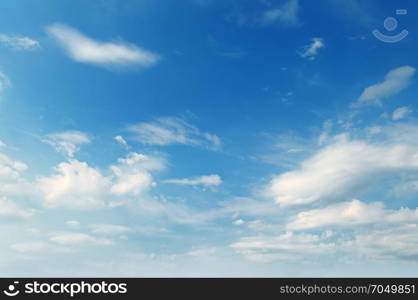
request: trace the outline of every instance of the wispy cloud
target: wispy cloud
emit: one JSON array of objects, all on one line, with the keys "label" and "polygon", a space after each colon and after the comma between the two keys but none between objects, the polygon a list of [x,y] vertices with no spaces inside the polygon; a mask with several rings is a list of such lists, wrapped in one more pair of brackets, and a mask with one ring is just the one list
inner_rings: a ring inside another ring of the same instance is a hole
[{"label": "wispy cloud", "polygon": [[40,45],[38,41],[32,39],[27,37],[17,36],[12,36],[4,34],[0,34],[0,44],[2,44],[12,49],[16,50],[20,50],[27,51],[36,50],[40,48]]},{"label": "wispy cloud", "polygon": [[380,101],[383,99],[396,94],[402,91],[408,87],[412,78],[417,70],[410,66],[403,66],[390,71],[385,77],[384,81],[381,82],[368,87],[364,90],[358,99],[356,103],[353,104],[354,107],[358,106],[367,105],[373,105],[380,104]]},{"label": "wispy cloud", "polygon": [[65,131],[58,133],[50,134],[43,138],[42,141],[53,146],[56,151],[62,153],[70,158],[74,157],[74,154],[80,150],[79,147],[81,145],[90,143],[90,139],[85,133],[78,131]]},{"label": "wispy cloud", "polygon": [[106,235],[116,235],[126,233],[132,231],[131,229],[125,226],[120,225],[108,224],[94,224],[90,226],[91,232],[95,234]]},{"label": "wispy cloud", "polygon": [[267,194],[275,199],[277,203],[284,205],[297,205],[306,204],[321,200],[337,199],[341,197],[354,197],[366,187],[374,183],[377,178],[384,179],[397,174],[401,171],[418,171],[416,142],[412,140],[399,140],[398,136],[404,133],[402,128],[391,128],[386,130],[390,136],[377,143],[372,143],[367,141],[350,139],[347,135],[341,135],[334,137],[333,141],[306,160],[302,162],[298,169],[276,176],[271,182],[267,190]]},{"label": "wispy cloud", "polygon": [[284,25],[293,26],[300,24],[299,17],[299,0],[289,0],[280,8],[270,9],[264,12],[262,18],[262,23],[265,24],[279,23]]},{"label": "wispy cloud", "polygon": [[414,210],[403,208],[399,210],[395,210],[385,209],[384,204],[379,202],[371,203],[366,203],[356,200],[346,202],[342,202],[330,205],[324,208],[315,209],[298,213],[286,227],[290,230],[301,230],[328,227],[350,227],[368,224],[392,224],[413,222],[418,222],[418,209]]},{"label": "wispy cloud", "polygon": [[206,148],[214,150],[219,150],[221,146],[221,141],[219,137],[213,134],[203,132],[196,127],[179,118],[171,117],[167,117],[165,118],[159,118],[152,122],[144,123],[140,123],[129,127],[129,131],[134,134],[133,138],[137,141],[144,144],[150,145],[167,146],[165,145],[177,144],[206,147]]},{"label": "wispy cloud", "polygon": [[297,52],[301,57],[306,58],[310,60],[314,60],[317,57],[319,49],[326,47],[322,38],[313,38],[311,44],[305,46],[302,51],[299,51]]},{"label": "wispy cloud", "polygon": [[181,185],[194,185],[213,186],[217,186],[221,184],[222,180],[220,176],[218,175],[208,175],[204,176],[201,176],[192,178],[178,179],[173,179],[165,180],[166,183],[169,183]]},{"label": "wispy cloud", "polygon": [[121,42],[104,42],[95,40],[83,34],[75,29],[63,24],[54,24],[47,27],[46,30],[59,44],[73,60],[84,63],[91,64],[102,67],[136,67],[134,66],[145,67],[152,66],[160,60],[159,56],[152,52],[144,49],[132,44]]},{"label": "wispy cloud", "polygon": [[113,244],[112,240],[107,239],[99,238],[94,237],[87,234],[81,233],[63,232],[65,233],[59,233],[53,234],[50,238],[51,241],[60,245],[69,246],[77,246],[90,245],[105,246],[109,246]]},{"label": "wispy cloud", "polygon": [[326,236],[304,233],[296,234],[292,232],[287,232],[277,236],[257,236],[243,237],[237,242],[231,245],[231,247],[249,259],[254,261],[267,262],[278,260],[282,260],[286,261],[298,259],[298,260],[307,255],[325,255],[334,250],[335,244],[328,240]]},{"label": "wispy cloud", "polygon": [[15,203],[8,199],[3,197],[0,197],[0,217],[17,217],[24,218],[29,217],[33,215],[33,211],[26,210],[18,207]]},{"label": "wispy cloud", "polygon": [[409,114],[412,113],[412,109],[410,107],[404,106],[405,107],[400,107],[396,109],[395,110],[392,115],[392,120],[396,121],[400,120],[404,118]]},{"label": "wispy cloud", "polygon": [[115,135],[114,140],[123,146],[128,149],[129,147],[128,143],[126,141],[122,136],[118,135],[119,136],[116,136]]},{"label": "wispy cloud", "polygon": [[11,87],[11,82],[7,76],[2,72],[0,72],[0,92],[2,92],[6,89],[10,87]]}]

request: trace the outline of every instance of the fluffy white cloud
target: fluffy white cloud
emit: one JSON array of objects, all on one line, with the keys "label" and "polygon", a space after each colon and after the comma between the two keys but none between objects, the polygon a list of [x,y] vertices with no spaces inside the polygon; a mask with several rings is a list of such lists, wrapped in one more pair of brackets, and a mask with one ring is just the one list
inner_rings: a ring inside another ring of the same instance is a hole
[{"label": "fluffy white cloud", "polygon": [[358,106],[370,104],[379,104],[381,99],[394,95],[400,92],[409,86],[411,79],[414,75],[416,71],[414,67],[408,66],[403,66],[390,71],[385,77],[384,81],[368,87],[364,90],[358,99],[354,106]]},{"label": "fluffy white cloud", "polygon": [[316,228],[342,226],[351,228],[356,225],[377,224],[387,224],[406,223],[410,222],[414,223],[418,223],[418,208],[414,210],[403,208],[399,210],[393,210],[385,209],[383,203],[377,202],[368,204],[357,200],[347,202],[343,202],[331,205],[324,208],[315,209],[298,213],[286,227],[290,230],[297,230],[312,229]]},{"label": "fluffy white cloud", "polygon": [[408,107],[404,106],[405,107],[400,107],[395,110],[392,115],[392,120],[396,121],[400,120],[404,118],[409,114],[412,113],[412,109]]},{"label": "fluffy white cloud", "polygon": [[25,51],[35,50],[40,48],[40,45],[38,41],[31,39],[27,37],[17,36],[12,36],[4,34],[0,34],[0,43],[3,44],[8,47],[17,50],[27,50]]},{"label": "fluffy white cloud", "polygon": [[106,224],[94,224],[90,226],[91,232],[95,234],[106,235],[114,235],[126,233],[132,231],[131,229],[125,226],[120,225]]},{"label": "fluffy white cloud", "polygon": [[75,160],[71,160],[67,162],[60,163],[55,170],[57,174],[47,177],[42,177],[38,179],[38,185],[44,197],[44,205],[51,208],[60,206],[76,208],[95,208],[104,206],[104,197],[110,184],[109,180],[101,174],[99,170],[91,167],[86,163]]},{"label": "fluffy white cloud", "polygon": [[80,150],[79,146],[81,145],[90,143],[90,139],[85,133],[78,131],[66,131],[64,132],[56,133],[47,135],[42,141],[49,144],[54,147],[55,150],[71,158],[75,156],[73,155]]},{"label": "fluffy white cloud", "polygon": [[182,179],[173,179],[167,180],[164,182],[169,183],[183,185],[194,185],[213,186],[217,186],[221,184],[222,180],[220,176],[218,175],[209,175],[205,176],[201,176],[193,178],[187,179],[188,178]]},{"label": "fluffy white cloud", "polygon": [[156,54],[131,44],[120,42],[104,42],[98,41],[86,36],[77,30],[68,26],[61,24],[55,24],[47,27],[47,32],[54,38],[73,60],[80,62],[103,67],[125,67],[140,66],[144,67],[151,66],[159,61],[159,56]]},{"label": "fluffy white cloud", "polygon": [[319,49],[326,47],[322,38],[313,38],[311,44],[307,45],[306,45],[302,51],[298,51],[298,53],[301,57],[306,58],[310,60],[314,60],[318,54]]},{"label": "fluffy white cloud", "polygon": [[112,185],[111,190],[112,193],[118,195],[138,195],[149,189],[153,184],[153,178],[150,171],[158,171],[165,168],[165,161],[162,159],[141,154],[135,153],[129,153],[126,158],[122,158],[118,159],[118,164],[110,167],[115,177],[116,182]]},{"label": "fluffy white cloud", "polygon": [[272,9],[265,11],[262,17],[262,21],[264,24],[279,23],[284,25],[293,26],[299,24],[299,0],[289,0],[280,8]]},{"label": "fluffy white cloud", "polygon": [[139,142],[150,145],[159,145],[161,146],[173,144],[179,144],[197,146],[202,146],[210,149],[217,150],[221,147],[221,142],[218,136],[204,132],[202,132],[197,128],[181,119],[172,117],[167,117],[165,118],[159,118],[152,122],[135,124],[137,125],[130,126],[129,130],[136,135],[133,137]]},{"label": "fluffy white cloud", "polygon": [[[345,135],[337,136],[333,142],[320,150],[310,158],[302,162],[299,168],[274,177],[267,189],[267,195],[273,197],[280,205],[297,205],[311,203],[323,199],[354,196],[364,187],[374,182],[374,180],[390,177],[402,171],[418,171],[418,152],[415,141],[399,135],[399,129],[388,130],[388,135],[393,135],[383,142],[379,143],[369,143],[359,140],[351,140]],[[417,135],[412,132],[412,137]]]},{"label": "fluffy white cloud", "polygon": [[66,233],[67,232],[63,233],[59,233],[53,234],[50,238],[51,241],[60,245],[67,246],[77,246],[81,245],[82,246],[89,245],[108,246],[113,244],[112,240],[101,238],[97,238],[86,234],[80,233],[70,233],[72,232]]},{"label": "fluffy white cloud", "polygon": [[34,212],[32,211],[22,209],[18,207],[15,203],[8,199],[1,197],[0,198],[0,217],[22,217],[24,218],[32,216]]}]

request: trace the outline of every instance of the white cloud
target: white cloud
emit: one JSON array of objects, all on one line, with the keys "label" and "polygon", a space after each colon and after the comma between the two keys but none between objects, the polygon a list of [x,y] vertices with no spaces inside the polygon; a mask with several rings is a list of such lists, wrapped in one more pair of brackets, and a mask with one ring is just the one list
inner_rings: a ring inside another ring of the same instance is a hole
[{"label": "white cloud", "polygon": [[351,228],[356,225],[379,224],[408,223],[409,222],[418,223],[418,208],[414,210],[403,208],[399,210],[390,210],[384,208],[384,204],[379,202],[371,203],[365,203],[358,200],[352,200],[352,201],[333,204],[324,208],[315,209],[298,213],[286,227],[290,230],[298,230],[311,229],[325,227],[333,227],[338,226]]},{"label": "white cloud", "polygon": [[32,194],[34,189],[32,185],[25,180],[22,175],[24,171],[28,169],[28,166],[24,163],[20,161],[12,159],[3,153],[0,152],[0,195],[7,196],[25,195]]},{"label": "white cloud", "polygon": [[322,38],[313,38],[311,44],[305,46],[303,50],[304,51],[298,51],[298,53],[301,57],[306,58],[310,60],[314,60],[318,54],[319,49],[326,47]]},{"label": "white cloud", "polygon": [[[397,174],[401,171],[418,171],[418,152],[414,138],[410,140],[403,138],[405,131],[401,128],[386,129],[389,138],[385,141],[378,143],[369,143],[359,140],[351,140],[345,135],[337,136],[334,141],[301,163],[298,169],[284,173],[273,178],[267,190],[267,195],[274,198],[280,205],[295,205],[306,204],[321,200],[342,197],[354,197],[375,180],[390,177]],[[416,136],[415,132],[412,137]]]},{"label": "white cloud", "polygon": [[74,157],[74,154],[80,150],[79,146],[81,145],[90,143],[90,139],[85,133],[78,131],[67,131],[63,132],[57,133],[47,135],[42,141],[49,144],[54,147],[55,150],[65,155],[70,158]]},{"label": "white cloud", "polygon": [[358,106],[370,104],[379,104],[381,99],[394,95],[400,92],[408,87],[410,83],[411,79],[414,75],[416,71],[414,67],[408,66],[403,66],[398,68],[391,70],[385,77],[384,81],[368,87],[364,90],[358,99],[354,106]]},{"label": "white cloud", "polygon": [[67,225],[71,227],[78,227],[80,226],[80,222],[75,220],[70,220],[66,222],[66,226]]},{"label": "white cloud", "polygon": [[209,175],[205,176],[201,176],[193,178],[187,179],[175,179],[165,180],[166,183],[169,183],[183,185],[194,185],[213,186],[217,186],[221,184],[222,180],[220,176],[218,175]]},{"label": "white cloud", "polygon": [[405,107],[400,107],[395,110],[392,115],[392,120],[396,121],[400,120],[404,118],[409,114],[412,113],[412,109],[408,107],[404,106]]},{"label": "white cloud", "polygon": [[13,180],[17,179],[20,177],[20,173],[28,168],[27,165],[20,161],[10,159],[6,154],[0,153],[0,181]]},{"label": "white cloud", "polygon": [[299,24],[299,0],[289,0],[280,8],[276,9],[272,9],[265,11],[262,17],[262,23],[266,24],[277,23],[290,26],[294,26]]},{"label": "white cloud", "polygon": [[376,230],[369,232],[365,232],[357,234],[354,240],[347,242],[343,245],[346,251],[355,252],[359,253],[373,259],[388,260],[418,261],[418,228],[417,224],[409,224],[407,225],[385,229]]},{"label": "white cloud", "polygon": [[216,135],[200,131],[199,129],[179,118],[169,117],[164,118],[158,118],[156,121],[147,123],[140,123],[129,127],[130,131],[135,134],[134,139],[144,144],[151,145],[156,145],[163,146],[173,144],[179,144],[196,146],[200,146],[215,150],[219,149],[221,145],[221,141]]},{"label": "white cloud", "polygon": [[38,41],[31,39],[27,37],[17,36],[12,36],[4,34],[0,34],[0,43],[5,45],[10,48],[17,50],[23,50],[27,51],[39,49],[40,45]]},{"label": "white cloud", "polygon": [[10,87],[11,87],[11,82],[7,76],[2,72],[0,72],[0,92],[2,92],[6,89]]},{"label": "white cloud", "polygon": [[81,233],[57,233],[52,235],[50,238],[51,241],[60,245],[69,246],[89,245],[108,246],[113,244],[113,242],[112,241],[108,239],[98,238],[85,234]]},{"label": "white cloud", "polygon": [[71,160],[67,162],[60,163],[55,170],[57,174],[47,177],[42,177],[38,179],[38,185],[44,197],[44,206],[52,208],[62,206],[66,207],[83,209],[84,208],[95,208],[102,207],[104,203],[103,197],[105,196],[110,183],[108,179],[101,174],[99,170],[91,167],[86,163],[75,160]]},{"label": "white cloud", "polygon": [[129,146],[125,139],[122,136],[118,135],[119,136],[115,136],[114,139],[116,141],[120,144],[126,148],[129,148]]},{"label": "white cloud", "polygon": [[38,252],[44,250],[48,247],[45,244],[45,243],[37,241],[29,241],[27,242],[23,242],[15,243],[10,245],[10,248],[16,251],[21,253]]},{"label": "white cloud", "polygon": [[91,230],[92,233],[102,235],[116,235],[131,232],[132,230],[126,226],[109,224],[94,224],[90,226]]},{"label": "white cloud", "polygon": [[332,252],[335,248],[335,244],[328,241],[326,235],[317,235],[301,233],[299,235],[292,232],[287,232],[277,236],[255,236],[242,238],[237,242],[231,245],[236,251],[251,260],[266,262],[277,260],[284,260],[286,261],[298,259],[298,260],[307,255],[319,255],[323,255]]},{"label": "white cloud", "polygon": [[121,42],[104,42],[98,41],[86,36],[77,30],[66,25],[60,24],[55,24],[47,27],[47,32],[54,38],[73,60],[80,62],[103,67],[128,67],[137,66],[144,67],[151,66],[159,61],[159,56],[156,54],[132,44]]},{"label": "white cloud", "polygon": [[241,219],[240,219],[233,221],[233,224],[238,226],[246,224],[245,223],[245,221]]},{"label": "white cloud", "polygon": [[153,178],[150,171],[157,171],[165,169],[165,162],[163,159],[136,153],[129,153],[126,158],[122,158],[118,159],[118,164],[110,167],[116,179],[116,181],[111,188],[111,193],[118,195],[138,195],[148,190],[153,184]]},{"label": "white cloud", "polygon": [[32,216],[34,212],[32,211],[22,209],[18,207],[15,203],[10,200],[3,197],[0,197],[0,217],[19,217],[26,218]]},{"label": "white cloud", "polygon": [[187,255],[195,257],[208,257],[213,256],[217,253],[218,249],[215,247],[209,247],[211,248],[207,248],[193,249],[188,252]]}]

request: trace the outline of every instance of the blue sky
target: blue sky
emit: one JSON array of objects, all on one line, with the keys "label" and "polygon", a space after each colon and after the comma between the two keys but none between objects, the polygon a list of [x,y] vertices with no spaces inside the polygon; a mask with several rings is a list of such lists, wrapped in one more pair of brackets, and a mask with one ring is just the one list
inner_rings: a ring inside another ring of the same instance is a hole
[{"label": "blue sky", "polygon": [[[3,276],[416,276],[418,257],[418,127],[416,97],[418,90],[416,71],[418,64],[416,3],[387,1],[225,0],[51,1],[1,1],[0,41],[0,269]],[[371,32],[376,29],[389,36],[408,30],[409,34],[399,42],[389,43],[378,40]],[[399,26],[391,32],[382,23],[388,17],[396,18]],[[396,9],[407,9],[408,14],[396,15]]]}]

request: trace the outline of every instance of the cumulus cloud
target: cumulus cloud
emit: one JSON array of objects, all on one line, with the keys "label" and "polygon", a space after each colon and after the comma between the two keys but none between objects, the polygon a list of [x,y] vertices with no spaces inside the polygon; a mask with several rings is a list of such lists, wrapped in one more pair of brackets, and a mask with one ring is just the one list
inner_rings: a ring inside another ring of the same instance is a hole
[{"label": "cumulus cloud", "polygon": [[66,131],[64,132],[56,133],[47,135],[42,141],[52,146],[56,151],[61,153],[65,155],[70,158],[74,157],[74,154],[80,150],[79,146],[90,143],[90,139],[85,133],[78,131]]},{"label": "cumulus cloud", "polygon": [[43,196],[45,206],[52,208],[61,206],[81,209],[88,208],[98,208],[104,205],[103,197],[106,193],[107,189],[110,184],[109,179],[103,176],[99,170],[91,167],[86,163],[75,160],[71,160],[67,162],[60,163],[55,169],[56,174],[49,177],[42,177],[38,179],[37,183]]},{"label": "cumulus cloud", "polygon": [[379,104],[381,100],[388,97],[396,94],[402,91],[408,87],[412,78],[417,70],[410,66],[403,66],[392,70],[387,74],[382,82],[373,85],[366,88],[362,93],[354,105],[355,106]]},{"label": "cumulus cloud", "polygon": [[179,118],[171,117],[164,118],[157,118],[154,122],[144,123],[140,123],[129,127],[129,131],[134,134],[134,139],[144,144],[151,145],[156,145],[163,146],[173,144],[178,144],[205,147],[214,150],[218,150],[221,146],[221,141],[219,137],[215,135],[201,131],[196,127]]},{"label": "cumulus cloud", "polygon": [[215,174],[216,175],[211,175],[201,176],[193,178],[177,179],[170,179],[164,182],[169,183],[181,185],[194,185],[213,186],[217,186],[221,184],[222,180],[220,176]]},{"label": "cumulus cloud", "polygon": [[95,40],[83,34],[77,30],[66,25],[60,24],[54,24],[47,27],[46,30],[59,44],[66,52],[69,57],[78,62],[90,64],[102,67],[132,67],[136,66],[143,67],[148,67],[153,65],[159,61],[159,57],[157,54],[141,48],[135,45],[122,42],[103,42]]},{"label": "cumulus cloud", "polygon": [[302,51],[299,51],[297,52],[301,57],[306,58],[309,60],[313,60],[317,57],[319,49],[326,47],[322,38],[313,38],[311,44],[305,46]]},{"label": "cumulus cloud", "polygon": [[392,115],[392,120],[396,121],[400,120],[404,118],[409,114],[412,113],[412,109],[410,107],[404,106],[405,107],[400,107],[396,109],[395,110]]},{"label": "cumulus cloud", "polygon": [[403,208],[396,210],[385,209],[384,204],[379,202],[367,203],[357,200],[352,200],[352,201],[333,204],[323,208],[315,209],[298,213],[286,227],[290,230],[297,230],[312,229],[326,227],[347,227],[351,228],[356,225],[381,224],[413,223],[418,223],[418,208],[414,210]]},{"label": "cumulus cloud", "polygon": [[72,159],[61,163],[54,169],[55,173],[49,176],[39,177],[36,182],[37,189],[39,190],[43,199],[44,206],[48,208],[63,207],[78,209],[93,209],[102,208],[108,205],[112,206],[116,203],[122,204],[126,200],[124,196],[137,196],[143,194],[154,185],[152,172],[165,169],[165,159],[132,152],[125,157],[117,159],[117,164],[111,165],[106,175],[100,170],[91,166],[87,163]]},{"label": "cumulus cloud", "polygon": [[[267,189],[267,195],[274,198],[276,202],[282,205],[298,205],[311,203],[320,200],[327,200],[333,198],[355,196],[355,194],[378,178],[383,179],[397,174],[401,171],[418,171],[418,152],[416,148],[416,141],[405,139],[399,133],[400,128],[387,130],[391,136],[386,140],[379,143],[371,143],[360,140],[353,140],[344,135],[337,136],[333,142],[321,149],[311,157],[303,161],[297,169],[274,177]],[[412,137],[417,135],[412,133]]]},{"label": "cumulus cloud", "polygon": [[153,184],[153,178],[150,171],[159,171],[165,169],[165,161],[160,158],[148,156],[143,154],[134,153],[130,153],[124,158],[118,159],[118,164],[110,167],[115,177],[115,181],[111,188],[111,193],[118,195],[138,195],[149,189]]},{"label": "cumulus cloud", "polygon": [[289,26],[294,26],[300,24],[299,17],[299,0],[289,0],[280,8],[270,9],[264,12],[262,18],[262,23],[267,24],[278,23]]},{"label": "cumulus cloud", "polygon": [[39,42],[28,37],[16,36],[12,36],[4,34],[0,34],[0,44],[2,44],[10,48],[17,50],[21,50],[28,51],[35,50],[40,48],[40,46]]}]

